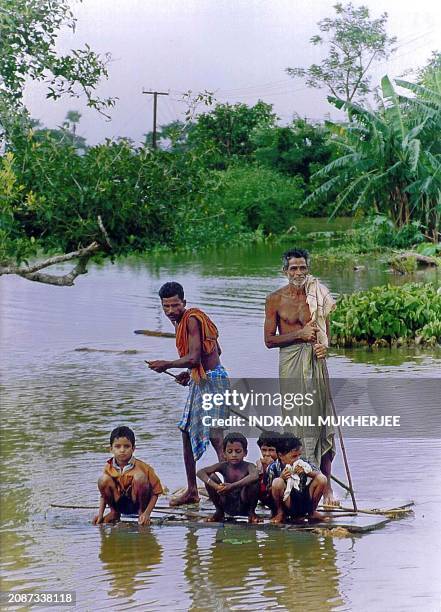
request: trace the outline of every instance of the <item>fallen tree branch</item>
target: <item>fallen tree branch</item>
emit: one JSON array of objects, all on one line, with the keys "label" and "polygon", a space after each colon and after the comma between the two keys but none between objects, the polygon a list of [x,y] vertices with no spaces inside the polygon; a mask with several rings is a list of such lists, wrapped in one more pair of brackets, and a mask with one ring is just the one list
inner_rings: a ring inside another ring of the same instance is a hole
[{"label": "fallen tree branch", "polygon": [[395,260],[404,261],[410,258],[414,258],[418,264],[426,266],[433,266],[437,267],[438,263],[435,257],[427,256],[421,254],[413,251],[408,251],[404,252],[398,252],[390,262],[392,265]]},{"label": "fallen tree branch", "polygon": [[72,259],[79,258],[90,255],[101,248],[98,242],[94,241],[88,246],[66,254],[54,256],[26,267],[14,266],[8,266],[4,267],[0,266],[0,275],[12,274],[16,274],[21,276],[25,274],[33,274],[33,273],[50,266],[68,261]]},{"label": "fallen tree branch", "polygon": [[[77,276],[87,273],[87,263],[94,252],[98,251],[101,247],[99,243],[94,241],[88,246],[66,254],[55,256],[26,267],[16,266],[12,266],[0,267],[0,275],[10,274],[14,274],[31,281],[60,286],[72,286]],[[62,275],[47,274],[39,271],[53,265],[66,262],[78,258],[78,262],[75,266],[69,273]]]},{"label": "fallen tree branch", "polygon": [[39,272],[29,273],[21,271],[22,272],[16,272],[16,274],[28,280],[48,284],[59,286],[72,286],[77,276],[87,273],[87,264],[90,258],[90,255],[80,257],[75,267],[68,273],[64,275],[55,275]]}]

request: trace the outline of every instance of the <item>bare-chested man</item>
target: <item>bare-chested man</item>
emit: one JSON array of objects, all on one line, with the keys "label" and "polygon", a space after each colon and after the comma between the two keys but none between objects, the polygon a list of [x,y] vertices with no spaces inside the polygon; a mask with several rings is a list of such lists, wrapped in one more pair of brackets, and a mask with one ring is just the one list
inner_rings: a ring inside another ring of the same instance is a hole
[{"label": "bare-chested man", "polygon": [[[283,271],[288,280],[288,284],[269,295],[266,301],[266,314],[264,332],[264,338],[267,348],[280,348],[280,379],[282,391],[298,391],[308,388],[309,380],[313,383],[315,391],[314,407],[310,409],[298,408],[300,414],[309,414],[327,416],[332,414],[331,400],[325,360],[329,343],[329,314],[335,307],[335,303],[327,288],[309,274],[309,253],[303,249],[293,249],[283,254]],[[335,454],[334,433],[332,428],[323,426],[312,428],[295,428],[294,434],[303,439],[306,458],[320,466],[322,473],[328,478],[328,484],[324,494],[324,504],[336,504],[330,483],[331,463]]]},{"label": "bare-chested man", "polygon": [[[221,429],[208,427],[203,424],[203,416],[208,414],[202,410],[203,394],[223,393],[229,386],[228,376],[220,361],[221,350],[218,341],[218,330],[207,314],[196,308],[186,309],[183,286],[175,282],[167,282],[160,288],[159,293],[164,313],[176,328],[176,345],[180,358],[173,360],[156,360],[148,362],[150,368],[156,372],[161,373],[171,368],[187,368],[176,377],[177,382],[184,386],[189,385],[189,393],[180,423],[178,425],[182,432],[184,460],[187,478],[187,489],[182,495],[171,500],[170,505],[179,505],[198,502],[199,498],[196,480],[196,462],[205,451],[210,441],[216,451],[219,461],[223,461],[223,433]],[[211,409],[210,416],[214,420],[228,417],[227,406],[215,404]]]}]

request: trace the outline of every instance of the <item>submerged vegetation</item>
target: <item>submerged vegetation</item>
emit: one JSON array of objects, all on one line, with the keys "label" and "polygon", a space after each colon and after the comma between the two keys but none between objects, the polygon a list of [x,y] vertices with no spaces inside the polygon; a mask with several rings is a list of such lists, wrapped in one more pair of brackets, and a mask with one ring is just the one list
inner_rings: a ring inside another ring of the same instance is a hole
[{"label": "submerged vegetation", "polygon": [[336,310],[332,317],[331,325],[332,345],[347,347],[360,345],[375,346],[397,346],[409,344],[417,344],[434,345],[441,342],[441,289],[437,289],[433,283],[408,283],[399,287],[388,285],[354,293],[355,294],[341,296],[338,301]]}]

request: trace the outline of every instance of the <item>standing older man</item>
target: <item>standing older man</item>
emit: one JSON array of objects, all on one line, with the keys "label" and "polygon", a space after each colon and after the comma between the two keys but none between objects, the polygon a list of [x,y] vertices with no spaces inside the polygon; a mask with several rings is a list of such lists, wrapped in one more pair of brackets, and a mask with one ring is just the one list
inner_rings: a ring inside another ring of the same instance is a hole
[{"label": "standing older man", "polygon": [[[283,254],[283,271],[288,280],[288,284],[269,295],[266,301],[266,314],[264,332],[265,343],[267,348],[280,348],[279,370],[281,393],[302,393],[313,392],[314,402],[312,406],[303,405],[296,408],[296,416],[312,416],[315,424],[318,416],[332,416],[332,404],[325,360],[329,341],[329,315],[335,307],[335,303],[328,289],[309,273],[310,260],[308,251],[301,249],[292,249]],[[330,480],[331,472],[331,464],[335,453],[334,430],[329,426],[299,426],[292,429],[293,433],[302,439],[307,460],[320,466],[322,472],[327,476],[328,484],[323,498],[325,504],[335,504]],[[284,415],[289,414],[284,409]]]}]

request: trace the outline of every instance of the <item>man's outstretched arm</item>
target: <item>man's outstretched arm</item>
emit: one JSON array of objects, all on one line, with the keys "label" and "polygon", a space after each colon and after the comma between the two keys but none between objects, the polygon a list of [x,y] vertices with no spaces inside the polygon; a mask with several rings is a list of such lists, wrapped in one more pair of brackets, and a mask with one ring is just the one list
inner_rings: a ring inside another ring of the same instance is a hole
[{"label": "man's outstretched arm", "polygon": [[167,369],[174,368],[190,368],[197,367],[201,361],[201,335],[198,321],[195,317],[190,316],[187,322],[187,327],[189,339],[189,350],[187,354],[180,358],[172,361],[164,360],[157,360],[148,362],[150,368],[159,373],[163,372]]}]

